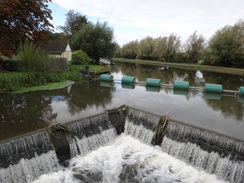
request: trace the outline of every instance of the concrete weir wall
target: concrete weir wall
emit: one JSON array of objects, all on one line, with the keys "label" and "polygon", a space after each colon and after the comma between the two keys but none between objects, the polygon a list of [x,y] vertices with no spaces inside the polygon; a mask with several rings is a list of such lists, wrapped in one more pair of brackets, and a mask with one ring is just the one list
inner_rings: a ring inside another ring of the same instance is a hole
[{"label": "concrete weir wall", "polygon": [[[149,124],[151,123],[147,118],[146,113],[135,110],[126,106],[121,106],[90,117],[66,124],[54,123],[49,126],[45,129],[13,139],[0,143],[0,167],[8,167],[10,164],[17,163],[22,159],[20,158],[26,158],[30,159],[36,156],[49,151],[53,149],[56,153],[59,163],[65,165],[74,155],[71,154],[80,154],[81,149],[77,148],[77,153],[71,152],[74,151],[71,144],[73,143],[73,147],[79,146],[77,142],[79,139],[91,137],[104,132],[110,130],[116,131],[116,135],[120,135],[120,134],[125,132],[125,127],[127,126],[127,133],[129,133],[128,127],[126,124],[126,120],[134,121],[135,125],[140,125],[144,128],[148,128],[153,134],[156,129],[156,125]],[[156,134],[153,138],[148,140],[153,143],[151,144],[155,144]],[[161,136],[161,142],[158,141],[156,144],[159,144],[163,141]],[[152,123],[157,123],[157,119],[160,117],[155,117],[156,121]],[[136,132],[131,132],[131,135],[134,136]],[[143,113],[145,115],[140,115]],[[136,117],[139,115],[141,117]]]},{"label": "concrete weir wall", "polygon": [[[35,176],[43,173],[47,173],[52,167],[62,165],[67,167],[70,159],[78,155],[85,155],[113,140],[122,133],[126,134],[138,139],[142,142],[149,145],[156,145],[161,147],[162,151],[174,157],[206,171],[215,174],[225,180],[231,182],[239,182],[243,180],[244,164],[244,142],[210,132],[203,129],[196,128],[182,124],[179,122],[170,121],[169,116],[159,116],[126,106],[121,106],[96,115],[66,124],[54,123],[45,129],[37,131],[15,139],[11,139],[0,143],[0,170],[11,177],[12,165],[22,166],[24,158],[32,163],[39,156],[42,160],[37,160],[35,164],[31,163],[28,166],[42,167]],[[49,162],[44,165],[40,166],[36,163],[40,163],[47,159]],[[20,172],[20,177],[24,176],[24,172]],[[49,165],[52,160],[54,165]],[[2,180],[0,175],[0,182]]]}]

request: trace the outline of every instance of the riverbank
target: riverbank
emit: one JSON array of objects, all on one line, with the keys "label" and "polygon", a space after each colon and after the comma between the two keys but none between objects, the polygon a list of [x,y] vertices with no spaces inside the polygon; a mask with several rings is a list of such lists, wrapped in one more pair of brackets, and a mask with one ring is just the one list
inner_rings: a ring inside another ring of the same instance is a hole
[{"label": "riverbank", "polygon": [[51,90],[56,89],[63,88],[72,84],[76,81],[83,81],[83,76],[82,71],[85,70],[85,67],[88,66],[91,73],[94,72],[97,74],[99,74],[106,71],[106,72],[110,71],[110,68],[106,66],[96,65],[74,65],[70,66],[67,72],[60,72],[62,73],[56,72],[57,73],[47,72],[0,72],[0,93],[20,93],[32,91],[43,90]]},{"label": "riverbank", "polygon": [[44,85],[38,86],[29,87],[25,88],[22,88],[16,91],[12,92],[13,93],[22,93],[34,91],[47,90],[52,90],[57,89],[64,88],[71,85],[75,83],[76,82],[72,81],[67,80],[67,81],[58,82],[52,83],[48,83]]},{"label": "riverbank", "polygon": [[212,66],[197,64],[178,63],[161,62],[155,61],[146,60],[134,59],[133,59],[114,58],[113,57],[113,61],[124,62],[132,63],[149,65],[160,66],[165,66],[179,68],[197,70],[204,71],[208,71],[215,72],[232,74],[239,75],[244,75],[244,69],[233,68],[223,67]]},{"label": "riverbank", "polygon": [[0,93],[21,93],[31,91],[44,90],[48,90],[65,87],[71,84],[71,82],[79,81],[83,80],[83,75],[79,72],[67,72],[59,73],[37,72],[2,72],[4,73],[0,73]]},{"label": "riverbank", "polygon": [[69,70],[72,71],[77,71],[82,73],[86,73],[86,66],[88,66],[90,74],[97,75],[97,74],[101,74],[110,72],[110,67],[109,67],[106,65],[74,65],[70,67]]}]

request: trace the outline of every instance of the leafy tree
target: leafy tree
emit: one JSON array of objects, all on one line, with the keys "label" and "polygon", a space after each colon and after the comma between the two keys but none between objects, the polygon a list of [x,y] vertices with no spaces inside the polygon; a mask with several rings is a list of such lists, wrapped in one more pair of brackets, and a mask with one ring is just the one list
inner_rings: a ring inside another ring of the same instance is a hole
[{"label": "leafy tree", "polygon": [[107,25],[107,22],[101,23],[97,22],[96,24],[89,23],[85,25],[83,23],[83,27],[78,31],[73,34],[71,41],[71,46],[73,50],[82,50],[87,53],[90,58],[94,59],[96,64],[99,64],[99,59],[102,57],[112,57],[114,53],[115,47],[115,45],[113,33],[113,29]]},{"label": "leafy tree", "polygon": [[226,26],[216,32],[212,37],[209,42],[209,44],[207,48],[204,52],[204,63],[207,64],[217,65],[224,66],[228,66],[243,67],[244,65],[244,21],[240,20],[233,26]]},{"label": "leafy tree", "polygon": [[168,37],[167,42],[167,48],[165,54],[165,56],[164,57],[166,62],[171,62],[174,57],[179,50],[181,44],[180,37],[179,37],[176,35],[172,34]]},{"label": "leafy tree", "polygon": [[49,40],[68,40],[68,36],[67,36],[63,33],[56,33],[58,32],[52,33],[50,31],[49,36]]},{"label": "leafy tree", "polygon": [[144,59],[152,59],[152,53],[154,49],[154,42],[155,42],[153,38],[149,36],[145,37],[147,38],[142,39],[139,43],[138,54],[139,58]]},{"label": "leafy tree", "polygon": [[118,43],[115,43],[115,47],[114,56],[116,58],[120,58],[122,55],[122,49]]},{"label": "leafy tree", "polygon": [[136,40],[137,41],[132,41],[124,45],[123,44],[122,50],[122,54],[123,58],[128,58],[135,59],[137,57],[138,47],[138,41]]},{"label": "leafy tree", "polygon": [[203,50],[204,46],[205,39],[204,39],[202,35],[198,35],[196,30],[195,32],[191,35],[189,37],[186,41],[186,42],[183,47],[184,47],[185,53],[186,51],[186,56],[188,60],[188,62],[193,63],[195,63],[200,59],[201,55],[201,51]]},{"label": "leafy tree", "polygon": [[66,35],[70,37],[77,31],[78,31],[82,28],[83,24],[87,24],[88,23],[87,18],[86,16],[82,16],[79,12],[75,12],[74,10],[70,10],[66,15],[66,19],[65,26],[59,26],[59,27],[64,33]]},{"label": "leafy tree", "polygon": [[159,37],[155,39],[155,45],[153,50],[152,55],[156,60],[163,60],[161,61],[165,60],[164,58],[166,54],[167,46],[167,37]]},{"label": "leafy tree", "polygon": [[72,54],[72,60],[73,60],[75,64],[80,64],[84,65],[88,63],[89,61],[89,57],[85,52],[81,50],[76,50],[78,51],[74,51]]},{"label": "leafy tree", "polygon": [[41,43],[47,41],[48,37],[48,33],[51,29],[52,26],[48,19],[52,19],[51,11],[48,7],[47,3],[52,1],[50,0],[34,0],[36,1],[30,0],[1,0],[0,3],[0,52],[6,56],[10,56],[15,53],[21,41],[23,41],[28,38],[36,42]]}]

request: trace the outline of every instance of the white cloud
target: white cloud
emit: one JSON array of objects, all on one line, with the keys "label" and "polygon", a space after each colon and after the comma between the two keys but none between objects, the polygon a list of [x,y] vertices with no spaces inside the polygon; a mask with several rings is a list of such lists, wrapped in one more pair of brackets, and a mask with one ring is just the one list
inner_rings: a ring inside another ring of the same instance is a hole
[{"label": "white cloud", "polygon": [[[214,0],[216,1],[208,0],[150,0],[152,1],[144,0],[122,0],[118,1],[114,0],[92,0],[88,1],[82,0],[52,0],[61,7],[68,10],[73,9],[79,11],[82,15],[87,15],[89,20],[99,21],[107,21],[114,28],[117,41],[121,44],[127,43],[130,38],[139,39],[143,38],[142,35],[157,36],[167,36],[171,33],[175,33],[185,39],[196,30],[201,34],[207,38],[214,34],[215,31],[226,25],[232,25],[240,19],[244,17],[243,6],[244,8],[244,0]],[[125,33],[121,31],[125,28],[131,29],[132,34],[128,31]],[[137,33],[133,32],[136,28]]]}]

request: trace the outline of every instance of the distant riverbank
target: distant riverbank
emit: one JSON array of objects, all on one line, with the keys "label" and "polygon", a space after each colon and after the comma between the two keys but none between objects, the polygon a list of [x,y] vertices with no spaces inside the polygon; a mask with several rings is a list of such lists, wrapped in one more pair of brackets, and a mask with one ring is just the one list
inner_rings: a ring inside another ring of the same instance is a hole
[{"label": "distant riverbank", "polygon": [[113,61],[126,62],[140,64],[152,65],[159,66],[165,66],[179,68],[189,69],[205,71],[217,72],[224,73],[239,75],[244,75],[244,69],[233,68],[223,67],[212,66],[197,64],[176,63],[163,62],[146,60],[134,59],[133,59],[114,58],[113,57]]}]

